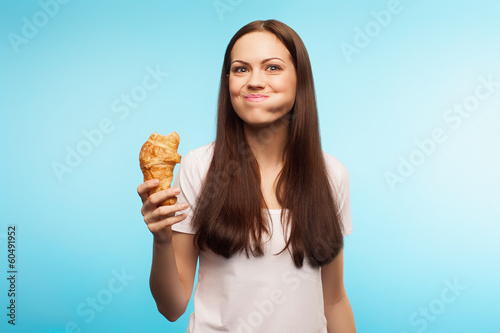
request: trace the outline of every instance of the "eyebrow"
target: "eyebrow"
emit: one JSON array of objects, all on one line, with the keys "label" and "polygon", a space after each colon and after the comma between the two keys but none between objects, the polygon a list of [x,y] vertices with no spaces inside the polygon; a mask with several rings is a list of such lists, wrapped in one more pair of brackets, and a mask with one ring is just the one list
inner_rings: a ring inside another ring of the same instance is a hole
[{"label": "eyebrow", "polygon": [[[285,61],[278,57],[273,57],[271,58],[267,58],[263,60],[262,60],[261,64],[262,64],[268,61],[276,59],[280,60],[284,63],[286,63]],[[231,66],[234,62],[240,62],[246,65],[249,65],[249,63],[242,60],[234,60],[231,62]]]}]

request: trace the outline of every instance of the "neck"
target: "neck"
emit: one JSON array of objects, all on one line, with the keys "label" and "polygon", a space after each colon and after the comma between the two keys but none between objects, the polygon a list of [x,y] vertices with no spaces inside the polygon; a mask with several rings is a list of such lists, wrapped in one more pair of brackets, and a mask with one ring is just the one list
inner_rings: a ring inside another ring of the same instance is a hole
[{"label": "neck", "polygon": [[265,127],[252,127],[245,124],[244,126],[245,136],[251,150],[261,168],[281,168],[284,162],[283,155],[288,138],[289,127],[288,122],[280,120]]}]

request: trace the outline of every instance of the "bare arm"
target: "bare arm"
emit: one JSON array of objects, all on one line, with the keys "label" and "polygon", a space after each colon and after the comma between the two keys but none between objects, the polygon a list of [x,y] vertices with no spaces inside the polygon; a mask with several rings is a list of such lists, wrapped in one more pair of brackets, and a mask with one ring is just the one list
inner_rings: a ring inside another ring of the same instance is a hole
[{"label": "bare arm", "polygon": [[184,313],[191,296],[199,251],[193,246],[193,239],[194,235],[174,232],[170,229],[172,225],[185,219],[185,214],[174,216],[175,212],[188,208],[184,203],[179,203],[169,206],[157,206],[162,202],[179,193],[174,188],[165,190],[148,196],[148,191],[159,184],[153,179],[140,185],[137,190],[143,201],[142,213],[149,230],[154,234],[153,249],[153,257],[150,278],[150,288],[158,309],[169,321],[175,321]]},{"label": "bare arm", "polygon": [[325,312],[325,316],[327,320],[327,327],[328,333],[355,333],[356,331],[354,317],[344,286],[343,277],[343,250],[341,250],[337,257],[329,264],[322,267],[321,273],[322,277],[323,292]]}]

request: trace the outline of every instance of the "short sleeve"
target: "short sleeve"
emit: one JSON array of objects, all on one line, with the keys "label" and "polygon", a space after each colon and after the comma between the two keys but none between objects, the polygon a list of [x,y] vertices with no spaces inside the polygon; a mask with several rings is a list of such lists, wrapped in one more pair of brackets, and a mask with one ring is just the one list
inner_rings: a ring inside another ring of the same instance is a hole
[{"label": "short sleeve", "polygon": [[343,236],[346,236],[352,233],[351,209],[350,198],[350,189],[349,174],[347,168],[334,156],[324,153],[325,157],[325,161],[333,184],[334,193],[338,202],[339,214],[341,218],[343,229]]},{"label": "short sleeve", "polygon": [[181,212],[177,212],[176,215],[179,215],[183,213],[187,214],[186,219],[173,225],[172,226],[172,230],[184,233],[194,234],[196,231],[192,226],[192,219],[195,208],[197,198],[200,191],[203,179],[205,175],[204,164],[198,155],[199,149],[188,152],[182,159],[174,181],[174,187],[180,188],[180,194],[177,195],[177,202],[180,203],[187,202],[190,206]]}]

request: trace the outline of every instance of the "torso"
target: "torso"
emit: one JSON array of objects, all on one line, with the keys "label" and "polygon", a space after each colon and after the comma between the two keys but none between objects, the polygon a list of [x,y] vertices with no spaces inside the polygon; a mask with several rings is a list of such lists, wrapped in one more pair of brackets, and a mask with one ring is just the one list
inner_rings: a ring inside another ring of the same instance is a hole
[{"label": "torso", "polygon": [[[208,250],[200,251],[198,280],[194,292],[194,312],[190,315],[188,332],[193,333],[238,332],[258,331],[263,332],[302,332],[327,333],[324,310],[321,271],[306,263],[300,268],[296,267],[288,251],[281,251],[289,238],[283,227],[281,216],[282,211],[270,211],[269,217],[273,227],[271,235],[263,235],[264,239],[265,255],[258,257],[247,257],[244,252],[227,259]],[[179,202],[187,202],[194,203],[186,211],[188,218],[172,226],[172,230],[195,235],[196,231],[192,224],[191,218],[199,190],[206,176],[213,154],[213,145],[209,144],[189,152],[183,159],[174,183],[174,187],[180,187],[182,191],[178,198]],[[335,157],[325,154],[325,159],[330,175],[338,186],[338,197],[344,199],[342,218],[347,235],[352,231],[351,227],[348,174],[346,169]],[[261,172],[261,190],[269,209],[280,209],[275,194],[275,182],[279,172],[276,167]]]}]

